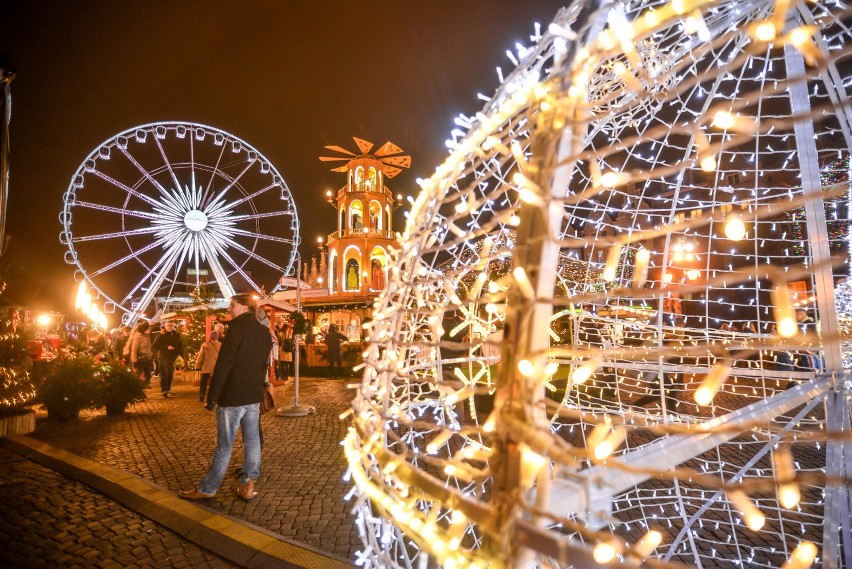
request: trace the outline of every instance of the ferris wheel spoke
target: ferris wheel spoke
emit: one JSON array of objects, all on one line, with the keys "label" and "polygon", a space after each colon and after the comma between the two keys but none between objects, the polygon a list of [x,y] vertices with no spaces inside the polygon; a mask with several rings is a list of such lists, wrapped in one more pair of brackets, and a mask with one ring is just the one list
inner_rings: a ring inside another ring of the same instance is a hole
[{"label": "ferris wheel spoke", "polygon": [[95,271],[88,274],[89,278],[93,278],[132,259],[134,259],[156,247],[160,246],[164,243],[164,239],[158,239],[150,244],[119,259]]},{"label": "ferris wheel spoke", "polygon": [[225,259],[239,275],[243,277],[253,288],[256,292],[260,292],[260,288],[242,268],[232,258],[223,247],[217,247],[217,252],[218,256]]},{"label": "ferris wheel spoke", "polygon": [[131,163],[139,170],[142,175],[158,189],[161,193],[165,193],[165,188],[155,179],[151,175],[126,149],[119,146],[120,151],[124,154]]},{"label": "ferris wheel spoke", "polygon": [[214,203],[224,199],[224,197],[227,193],[242,177],[255,163],[257,161],[248,161],[248,163],[244,169],[233,179],[229,183],[218,195],[213,201]]},{"label": "ferris wheel spoke", "polygon": [[155,206],[159,205],[159,202],[148,196],[139,192],[132,188],[118,181],[104,173],[94,169],[90,172],[109,183],[110,183],[129,194],[130,194],[139,199],[146,202],[150,205]]},{"label": "ferris wheel spoke", "polygon": [[252,194],[243,197],[233,202],[229,202],[226,207],[233,208],[239,205],[255,198],[259,196],[273,188],[278,184],[274,183],[263,188]]},{"label": "ferris wheel spoke", "polygon": [[236,235],[240,235],[248,237],[262,239],[270,241],[284,243],[292,244],[295,242],[291,239],[283,238],[275,236],[260,234],[261,233],[252,232],[235,228],[230,228],[229,231]]},{"label": "ferris wheel spoke", "polygon": [[145,283],[148,278],[154,276],[147,291],[142,296],[136,308],[137,312],[144,313],[150,303],[156,295],[166,276],[179,257],[182,248],[179,246],[173,246],[167,252],[155,265],[147,275],[128,293],[123,302],[128,302],[133,296]]},{"label": "ferris wheel spoke", "polygon": [[283,273],[284,269],[276,264],[260,256],[238,243],[232,242],[230,245],[242,252],[248,256],[258,261],[275,270]]},{"label": "ferris wheel spoke", "polygon": [[161,143],[158,137],[155,136],[154,139],[156,143],[165,164],[168,170],[171,175],[174,182],[176,188],[180,188],[180,183],[176,175]]},{"label": "ferris wheel spoke", "polygon": [[126,209],[92,203],[90,202],[77,201],[75,205],[81,207],[114,213],[125,216],[138,217],[153,220],[158,219],[157,215],[152,213]]},{"label": "ferris wheel spoke", "polygon": [[219,247],[215,247],[213,243],[202,240],[200,246],[212,271],[222,293],[224,299],[229,299],[236,293],[228,280],[226,273],[219,262],[218,251]]},{"label": "ferris wheel spoke", "polygon": [[289,211],[277,211],[273,212],[258,214],[244,215],[230,216],[228,219],[232,221],[239,221],[250,220],[273,217],[283,216],[293,214]]},{"label": "ferris wheel spoke", "polygon": [[215,178],[215,173],[220,172],[219,167],[225,148],[224,143],[221,147],[216,163],[213,169],[214,175],[211,175],[205,188],[204,193],[202,199],[200,203],[202,208],[203,206],[205,209],[208,203],[208,198],[212,189],[213,182]]},{"label": "ferris wheel spoke", "polygon": [[91,235],[78,237],[74,237],[70,240],[73,242],[81,242],[106,239],[151,234],[160,231],[161,229],[157,227],[146,227],[137,229],[101,234]]}]

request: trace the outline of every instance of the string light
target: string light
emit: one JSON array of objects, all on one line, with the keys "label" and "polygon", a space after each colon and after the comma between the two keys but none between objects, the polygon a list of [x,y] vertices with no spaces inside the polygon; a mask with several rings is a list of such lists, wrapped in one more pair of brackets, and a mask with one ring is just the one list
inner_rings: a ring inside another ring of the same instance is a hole
[{"label": "string light", "polygon": [[[733,563],[747,566],[756,555],[742,530],[760,532],[762,564],[781,566],[790,534],[821,538],[819,521],[789,513],[791,507],[815,512],[826,506],[818,492],[803,492],[802,478],[825,476],[811,454],[790,473],[788,439],[807,446],[815,433],[836,437],[810,409],[833,389],[818,369],[842,374],[829,349],[837,342],[824,301],[846,248],[848,170],[838,166],[827,184],[824,166],[849,155],[830,118],[848,99],[828,75],[801,84],[794,68],[800,53],[806,64],[837,62],[850,33],[837,23],[841,8],[815,3],[790,5],[779,0],[765,22],[768,7],[694,0],[674,0],[592,13],[591,21],[575,21],[579,12],[561,15],[534,49],[518,51],[518,66],[481,112],[464,121],[446,160],[436,169],[411,209],[395,276],[377,306],[346,454],[362,499],[357,506],[365,566],[430,564],[450,566],[514,564],[569,566],[575,552],[603,563],[651,559],[658,547],[678,559],[688,545],[700,561],[718,556],[719,535],[737,537],[723,544]],[[802,306],[819,321],[800,333],[795,311]],[[803,171],[803,156],[819,156],[820,181]],[[771,524],[755,504],[776,492]],[[533,521],[536,538],[519,544],[512,534]],[[827,37],[819,28],[791,33],[811,21],[835,30]],[[703,507],[685,516],[680,507],[701,498]],[[767,42],[792,49],[741,48]],[[822,226],[812,211],[825,209],[827,223]],[[813,136],[802,136],[794,124],[813,128]],[[510,543],[503,549],[484,548],[485,543]],[[597,30],[580,36],[573,29]]]}]

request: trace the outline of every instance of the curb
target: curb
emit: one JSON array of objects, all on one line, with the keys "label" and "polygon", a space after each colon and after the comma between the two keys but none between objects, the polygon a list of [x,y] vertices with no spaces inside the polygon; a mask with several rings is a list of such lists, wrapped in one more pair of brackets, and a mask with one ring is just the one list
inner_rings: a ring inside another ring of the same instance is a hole
[{"label": "curb", "polygon": [[211,508],[181,499],[174,493],[136,475],[92,461],[25,436],[0,438],[2,447],[101,492],[115,501],[176,533],[185,539],[232,562],[251,569],[292,568],[317,569],[341,569],[354,567],[350,561],[291,540],[255,525],[221,513]]}]

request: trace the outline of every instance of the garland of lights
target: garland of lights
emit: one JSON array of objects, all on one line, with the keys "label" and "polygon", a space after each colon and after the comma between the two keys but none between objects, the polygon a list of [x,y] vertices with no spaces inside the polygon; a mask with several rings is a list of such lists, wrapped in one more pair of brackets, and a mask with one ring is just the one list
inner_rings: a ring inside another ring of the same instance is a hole
[{"label": "garland of lights", "polygon": [[[832,267],[847,261],[849,176],[818,176],[820,159],[848,164],[849,99],[843,86],[830,82],[852,53],[846,5],[789,1],[651,0],[598,5],[581,1],[560,12],[531,48],[518,47],[517,67],[480,114],[456,120],[468,132],[447,142],[451,154],[426,181],[410,213],[398,260],[389,270],[388,288],[377,301],[350,430],[344,443],[364,546],[357,563],[369,567],[593,566],[618,560],[660,566],[673,562],[702,566],[780,566],[803,569],[819,558],[833,564],[850,535],[845,465],[813,456],[837,456],[849,441],[845,355],[838,324],[848,313],[842,296],[835,311]],[[797,237],[789,226],[790,214],[804,211],[807,230]],[[844,245],[831,247],[819,237],[835,227]]]}]

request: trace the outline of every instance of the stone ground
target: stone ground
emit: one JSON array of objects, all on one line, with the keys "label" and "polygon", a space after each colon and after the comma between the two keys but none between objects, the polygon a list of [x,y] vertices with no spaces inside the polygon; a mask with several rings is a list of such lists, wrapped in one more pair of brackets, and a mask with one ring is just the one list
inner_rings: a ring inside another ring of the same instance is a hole
[{"label": "stone ground", "polygon": [[[300,402],[316,406],[316,414],[290,419],[270,412],[261,418],[264,440],[262,473],[256,484],[257,497],[248,503],[238,498],[233,490],[236,480],[228,476],[216,497],[206,502],[212,509],[337,556],[351,560],[362,545],[344,496],[352,487],[342,479],[346,467],[341,445],[348,424],[338,416],[348,408],[354,393],[345,380],[300,379]],[[0,523],[0,536],[6,552],[28,538],[35,543],[10,561],[12,566],[111,567],[125,566],[168,567],[226,567],[235,566],[198,548],[80,484],[66,479],[5,450],[0,456],[4,464],[0,481],[0,504],[4,512],[14,512]],[[155,381],[146,401],[131,406],[123,417],[108,417],[102,412],[83,412],[78,421],[63,423],[50,421],[39,411],[36,431],[29,436],[49,445],[144,478],[171,492],[191,488],[201,479],[210,464],[215,438],[215,415],[198,402],[197,389],[189,383],[175,382],[172,399],[161,398]],[[293,380],[275,388],[278,405],[293,405],[294,387]],[[242,443],[238,436],[230,466],[235,467],[242,463]],[[35,528],[39,537],[29,536]]]}]

